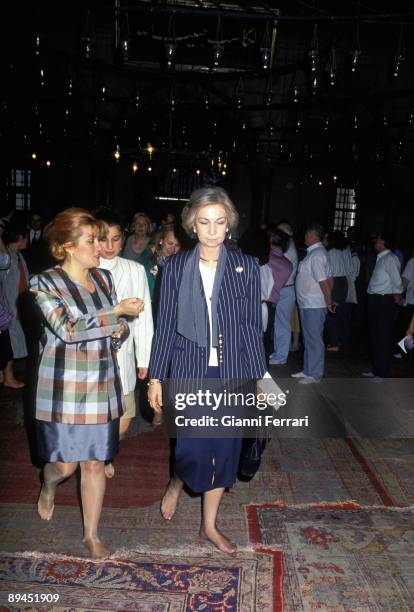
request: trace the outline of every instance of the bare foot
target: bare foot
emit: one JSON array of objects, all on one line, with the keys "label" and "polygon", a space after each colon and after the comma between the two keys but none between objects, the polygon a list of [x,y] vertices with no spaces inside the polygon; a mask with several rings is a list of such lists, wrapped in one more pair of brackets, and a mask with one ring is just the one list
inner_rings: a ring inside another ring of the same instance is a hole
[{"label": "bare foot", "polygon": [[47,493],[43,484],[39,497],[38,502],[38,513],[40,517],[44,520],[51,520],[54,510],[54,494]]},{"label": "bare foot", "polygon": [[171,520],[175,513],[177,506],[179,497],[182,489],[182,482],[176,483],[172,479],[168,485],[161,502],[161,506],[160,510],[162,515],[165,520]]},{"label": "bare foot", "polygon": [[15,389],[19,389],[24,387],[25,385],[24,383],[19,381],[15,379],[5,379],[4,382],[4,386],[10,388]]},{"label": "bare foot", "polygon": [[110,551],[107,547],[103,545],[101,541],[97,538],[84,538],[83,541],[89,550],[90,558],[95,559],[104,558],[110,556]]},{"label": "bare foot", "polygon": [[106,463],[104,469],[106,478],[110,479],[114,477],[115,473],[115,471],[114,467],[112,463],[108,463],[107,465]]},{"label": "bare foot", "polygon": [[224,536],[217,528],[207,530],[201,526],[199,534],[200,538],[208,540],[211,543],[220,551],[233,556],[237,553],[237,545]]}]

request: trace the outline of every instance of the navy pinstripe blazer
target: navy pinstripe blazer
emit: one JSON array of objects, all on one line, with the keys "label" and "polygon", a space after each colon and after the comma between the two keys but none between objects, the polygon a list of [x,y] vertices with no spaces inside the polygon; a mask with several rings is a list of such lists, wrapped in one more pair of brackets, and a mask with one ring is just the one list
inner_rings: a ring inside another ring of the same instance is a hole
[{"label": "navy pinstripe blazer", "polygon": [[[234,379],[261,379],[266,371],[266,365],[262,334],[260,279],[258,262],[253,258],[235,250],[228,250],[226,264],[219,294],[217,311],[219,344],[218,351],[220,378],[225,380]],[[191,252],[186,251],[169,258],[164,268],[163,273],[156,331],[153,342],[149,370],[150,378],[166,379],[169,375],[172,379],[199,379],[204,377],[207,371],[209,354],[209,348],[201,348],[176,332],[178,293],[184,267]],[[206,328],[208,325],[208,317],[206,312]],[[200,277],[200,290],[202,285]]]}]

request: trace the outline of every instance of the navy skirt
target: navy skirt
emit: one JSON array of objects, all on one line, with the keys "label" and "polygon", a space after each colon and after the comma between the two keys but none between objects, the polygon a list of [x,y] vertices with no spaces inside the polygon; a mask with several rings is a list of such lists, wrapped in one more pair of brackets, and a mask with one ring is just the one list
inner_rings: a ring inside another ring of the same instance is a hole
[{"label": "navy skirt", "polygon": [[84,461],[103,461],[110,460],[117,454],[119,441],[119,418],[104,424],[76,425],[36,420],[36,425],[38,456],[47,462],[61,462],[66,463]]},{"label": "navy skirt", "polygon": [[[195,493],[199,493],[217,488],[229,488],[233,486],[236,480],[241,450],[242,438],[217,437],[212,438],[181,437],[177,436],[175,450],[174,473],[179,478]],[[219,367],[209,367],[206,378],[219,379]],[[198,417],[203,414],[198,407]],[[209,386],[206,379],[205,387]]]}]

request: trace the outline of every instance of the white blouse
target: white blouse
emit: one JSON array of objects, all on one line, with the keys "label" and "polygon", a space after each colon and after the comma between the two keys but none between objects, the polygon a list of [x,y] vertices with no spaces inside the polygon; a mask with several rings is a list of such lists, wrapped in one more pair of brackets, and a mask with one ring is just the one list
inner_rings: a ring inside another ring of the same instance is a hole
[{"label": "white blouse", "polygon": [[209,322],[210,332],[210,348],[209,361],[208,365],[212,367],[217,367],[218,365],[217,349],[212,346],[212,322],[211,301],[215,277],[216,272],[216,268],[210,268],[205,265],[200,261],[199,267],[206,299],[207,305]]},{"label": "white blouse", "polygon": [[137,377],[136,368],[147,368],[149,363],[153,333],[153,324],[151,302],[145,268],[139,263],[118,256],[110,260],[100,258],[100,267],[110,271],[113,277],[118,301],[128,298],[136,297],[144,300],[144,311],[136,318],[129,320],[130,335],[123,343],[117,355],[123,392],[125,396],[135,389]]}]

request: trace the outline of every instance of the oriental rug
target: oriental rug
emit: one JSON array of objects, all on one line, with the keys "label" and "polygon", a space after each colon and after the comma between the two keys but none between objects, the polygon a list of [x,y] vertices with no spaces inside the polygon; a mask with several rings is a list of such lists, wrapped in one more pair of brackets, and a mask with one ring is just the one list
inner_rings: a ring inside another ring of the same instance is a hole
[{"label": "oriental rug", "polygon": [[347,443],[351,451],[368,475],[374,485],[381,494],[384,505],[393,506],[414,505],[414,439],[410,438],[405,439],[379,438],[364,438],[356,440],[347,439]]},{"label": "oriental rug", "polygon": [[316,610],[352,612],[359,611],[382,611],[408,612],[414,610],[414,568],[413,557],[414,525],[414,509],[366,508],[348,502],[348,504],[319,504],[291,507],[281,504],[248,505],[246,509],[250,539],[253,544],[283,552],[283,599],[285,611],[312,611]]},{"label": "oriental rug", "polygon": [[[251,612],[255,610],[266,612],[278,612],[282,610],[281,593],[281,553],[268,551],[244,553],[240,558],[224,558],[216,553],[194,557],[186,555],[144,554],[130,551],[99,563],[73,557],[24,553],[3,556],[0,567],[0,603],[10,609],[29,610],[102,610],[137,610],[141,612],[190,612],[194,611],[221,612],[226,610],[234,612]],[[10,603],[10,593],[19,594]]]},{"label": "oriental rug", "polygon": [[[216,572],[239,571],[237,602],[227,610],[315,610],[356,611],[413,609],[413,562],[407,559],[405,544],[414,538],[407,528],[404,512],[389,509],[395,506],[408,506],[413,503],[413,440],[346,440],[337,438],[275,439],[268,443],[260,470],[251,482],[240,482],[224,496],[219,517],[219,527],[240,545],[236,559],[224,559],[197,538],[200,519],[200,498],[185,494],[181,497],[178,510],[171,522],[165,522],[159,514],[159,505],[168,477],[169,445],[161,427],[123,441],[115,463],[116,477],[108,481],[101,523],[101,537],[115,553],[107,569],[113,577],[120,561],[132,564],[124,576],[143,576],[146,567],[149,581],[159,563],[161,584],[177,583],[178,565],[187,576],[199,576],[213,559]],[[97,589],[94,585],[100,566],[85,559],[86,551],[81,544],[82,524],[75,476],[62,484],[57,491],[55,513],[51,522],[38,519],[35,506],[39,490],[39,470],[32,464],[26,432],[22,425],[21,401],[17,393],[2,403],[0,414],[0,550],[6,551],[4,558],[15,573],[15,591],[30,592],[30,577],[45,569],[46,561],[79,562],[92,583],[83,582],[76,587],[58,581],[51,585],[38,584],[38,593],[49,591],[67,596],[52,610],[85,609],[110,609],[109,601],[117,602],[115,609],[160,610],[187,610],[189,595],[169,589],[150,591],[143,579],[132,586],[133,596],[123,582],[118,591],[108,573]],[[251,575],[261,588],[262,567],[269,589],[262,592],[268,599],[252,604]],[[326,537],[327,551],[317,542],[325,536],[317,531],[319,527],[334,535]],[[222,607],[206,605],[197,599],[200,610],[221,612]],[[345,519],[355,516],[359,511],[361,522],[348,524]],[[389,519],[387,530],[382,529],[387,515]],[[246,528],[246,504],[249,528]],[[301,520],[306,526],[301,532]],[[102,586],[108,583],[108,593]]]},{"label": "oriental rug", "polygon": [[[313,438],[303,439],[285,438],[272,440],[266,449],[260,471],[250,483],[238,483],[232,494],[236,503],[281,501],[289,504],[355,501],[362,505],[408,506],[414,503],[414,439],[369,439]],[[116,477],[109,481],[105,498],[105,507],[120,508],[144,508],[158,503],[162,496],[169,474],[169,444],[161,426],[153,430],[122,441],[115,463]],[[36,503],[39,491],[39,469],[32,464],[27,433],[22,424],[21,393],[8,391],[8,396],[4,397],[5,390],[1,390],[0,433],[0,486],[2,502],[30,504]],[[56,504],[62,506],[77,506],[79,497],[72,477],[57,489]]]}]

